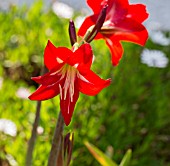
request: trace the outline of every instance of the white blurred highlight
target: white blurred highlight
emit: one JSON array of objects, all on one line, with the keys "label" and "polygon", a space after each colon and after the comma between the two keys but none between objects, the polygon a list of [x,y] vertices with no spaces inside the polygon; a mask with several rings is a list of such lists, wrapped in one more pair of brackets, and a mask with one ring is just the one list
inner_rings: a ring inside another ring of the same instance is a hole
[{"label": "white blurred highlight", "polygon": [[73,8],[72,8],[69,6],[63,3],[59,2],[58,3],[57,1],[53,3],[52,8],[53,12],[58,16],[62,18],[67,18],[68,19],[72,18],[74,12]]},{"label": "white blurred highlight", "polygon": [[150,37],[153,42],[160,45],[165,46],[166,46],[170,45],[170,39],[166,37],[164,33],[161,31],[151,31],[149,34]]},{"label": "white blurred highlight", "polygon": [[17,133],[17,128],[15,124],[15,123],[10,120],[6,119],[0,119],[0,131],[8,135],[15,137]]},{"label": "white blurred highlight", "polygon": [[0,90],[2,88],[3,82],[3,78],[1,76],[0,78]]},{"label": "white blurred highlight", "polygon": [[44,128],[40,126],[37,127],[37,132],[39,135],[43,134],[44,130]]},{"label": "white blurred highlight", "polygon": [[80,27],[82,24],[85,18],[85,16],[78,16],[77,18],[76,16],[75,23],[76,28],[80,28]]},{"label": "white blurred highlight", "polygon": [[31,95],[30,94],[29,90],[23,87],[21,87],[17,90],[16,95],[17,97],[23,99],[29,99],[27,98]]},{"label": "white blurred highlight", "polygon": [[169,60],[163,52],[158,50],[154,50],[144,49],[141,55],[141,62],[148,65],[150,67],[165,68],[168,64]]}]

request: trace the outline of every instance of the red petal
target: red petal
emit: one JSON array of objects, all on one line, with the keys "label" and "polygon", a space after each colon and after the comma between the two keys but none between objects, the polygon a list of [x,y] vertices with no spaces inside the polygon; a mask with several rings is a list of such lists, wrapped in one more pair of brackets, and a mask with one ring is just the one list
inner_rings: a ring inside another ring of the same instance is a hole
[{"label": "red petal", "polygon": [[90,5],[88,6],[92,8],[90,9],[92,9],[94,13],[99,13],[101,9],[101,4],[103,1],[107,1],[105,0],[87,0],[87,4]]},{"label": "red petal", "polygon": [[38,101],[50,99],[54,97],[59,94],[59,83],[57,83],[51,86],[43,86],[41,85],[34,93],[29,96],[29,99],[32,100],[40,100]]},{"label": "red petal", "polygon": [[125,32],[124,34],[123,32],[117,33],[115,35],[114,40],[123,41],[127,41],[132,42],[138,44],[142,46],[144,46],[148,37],[148,33],[146,29],[143,30],[143,31],[128,33]]},{"label": "red petal", "polygon": [[[71,120],[75,105],[77,101],[79,96],[79,92],[77,87],[76,86],[76,82],[75,85],[73,98],[73,101],[71,101],[70,94],[68,91],[67,93],[65,101],[62,97],[62,100],[60,96],[60,106],[63,118],[64,118],[64,121],[67,126],[69,125]],[[62,96],[64,96],[64,90],[62,87]]]},{"label": "red petal", "polygon": [[130,5],[128,9],[128,18],[131,18],[141,23],[147,19],[148,17],[148,13],[146,11],[146,6],[141,4],[133,4],[135,5]]},{"label": "red petal", "polygon": [[120,20],[125,18],[128,12],[128,8],[129,4],[128,5],[128,0],[109,0],[108,3],[107,13],[106,17],[106,21],[108,20],[114,23]]},{"label": "red petal", "polygon": [[115,38],[106,38],[106,43],[110,49],[112,58],[112,64],[115,66],[118,64],[123,54],[123,48],[119,41],[115,42],[114,39]]},{"label": "red petal", "polygon": [[145,30],[145,27],[140,23],[130,18],[126,18],[122,20],[120,20],[116,23],[115,23],[114,27],[115,25],[115,29],[117,29],[117,31],[124,32],[131,32],[129,33],[133,32],[137,32]]},{"label": "red petal", "polygon": [[129,4],[128,0],[108,0],[108,5],[113,6],[117,6],[121,8],[126,8],[130,5]]},{"label": "red petal", "polygon": [[84,94],[92,96],[97,94],[104,88],[110,85],[110,79],[106,80],[104,80],[102,79],[93,72],[92,71],[88,71],[90,72],[86,73],[86,75],[79,75],[78,80],[79,87],[79,91],[83,93]]},{"label": "red petal", "polygon": [[79,70],[79,68],[82,68],[85,72],[85,70],[89,70],[91,66],[92,62],[93,56],[92,48],[91,48],[90,44],[84,44],[78,48],[72,55],[72,56],[69,57],[68,62],[69,65],[74,66]]},{"label": "red petal", "polygon": [[89,28],[96,23],[98,16],[99,15],[91,15],[93,16],[86,17],[86,18],[80,28],[79,27],[78,35],[82,37],[85,35],[88,29]]},{"label": "red petal", "polygon": [[61,74],[59,71],[61,69],[61,65],[59,69],[57,69],[53,70],[53,69],[49,72],[43,75],[44,76],[32,77],[31,79],[40,84],[47,86],[55,83],[59,81],[60,81],[62,75]]},{"label": "red petal", "polygon": [[120,45],[120,41],[126,41],[133,42],[140,45],[144,46],[144,44],[145,44],[148,37],[148,34],[145,28],[143,31],[139,32],[135,32],[131,33],[124,32],[114,33],[116,34],[109,38],[107,36],[106,41],[106,42],[110,49],[112,57],[112,63],[113,65],[117,65],[118,64],[120,59],[121,59],[123,53],[123,49],[121,43]]},{"label": "red petal", "polygon": [[64,62],[66,62],[67,58],[72,54],[72,51],[67,48],[63,47],[60,47],[56,48],[49,40],[48,43],[45,49],[44,54],[44,62],[47,68],[50,70],[54,68],[57,68],[59,64],[60,66],[61,62],[57,61],[57,59],[58,57],[60,61],[60,59]]},{"label": "red petal", "polygon": [[[115,25],[117,29],[119,30],[114,33],[116,34],[113,34],[113,38],[111,40],[113,41],[114,39],[114,42],[122,40],[120,41],[128,41],[133,42],[135,43],[143,46],[145,44],[148,37],[148,33],[144,26],[141,24],[137,22],[136,21],[129,18],[127,18],[123,20]],[[109,38],[111,37],[106,37]]]}]

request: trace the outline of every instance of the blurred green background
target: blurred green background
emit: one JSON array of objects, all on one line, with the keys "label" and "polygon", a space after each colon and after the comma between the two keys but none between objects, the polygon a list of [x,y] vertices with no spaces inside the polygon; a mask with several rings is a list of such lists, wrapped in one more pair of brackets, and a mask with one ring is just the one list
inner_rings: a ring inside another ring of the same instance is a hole
[{"label": "blurred green background", "polygon": [[[88,141],[96,146],[118,163],[120,162],[127,149],[131,148],[133,152],[131,166],[170,166],[170,68],[169,63],[165,68],[151,67],[141,63],[141,54],[144,48],[130,43],[123,43],[125,52],[120,64],[116,67],[112,67],[110,60],[110,54],[108,49],[105,45],[104,41],[96,41],[91,43],[94,53],[96,57],[92,68],[94,72],[98,74],[103,78],[112,78],[112,84],[95,97],[91,97],[81,94],[76,106],[71,124],[63,130],[65,134],[70,131],[74,132],[75,137],[72,161],[72,166],[98,166],[98,163],[89,152],[85,146],[83,141]],[[35,90],[38,86],[35,82],[31,81],[30,77],[40,75],[41,68],[43,65],[43,51],[49,38],[56,46],[65,46],[71,48],[68,33],[68,24],[69,20],[61,18],[54,14],[52,10],[44,9],[42,3],[38,2],[29,7],[20,7],[12,6],[6,11],[0,11],[0,112],[0,120],[7,119],[15,123],[17,130],[15,134],[11,134],[5,130],[9,125],[0,126],[0,162],[8,160],[11,166],[24,166],[27,144],[30,137],[32,126],[35,116],[36,102],[27,99],[27,95]],[[42,166],[47,164],[53,134],[59,110],[59,96],[42,103],[41,118],[37,132],[38,136],[33,157],[33,166]],[[168,58],[170,58],[170,45],[163,46],[155,43],[149,38],[145,48],[150,49],[159,50],[165,53]],[[164,32],[166,37],[170,38],[170,32]],[[80,14],[75,13],[73,20]],[[16,130],[11,127],[10,130]]]}]

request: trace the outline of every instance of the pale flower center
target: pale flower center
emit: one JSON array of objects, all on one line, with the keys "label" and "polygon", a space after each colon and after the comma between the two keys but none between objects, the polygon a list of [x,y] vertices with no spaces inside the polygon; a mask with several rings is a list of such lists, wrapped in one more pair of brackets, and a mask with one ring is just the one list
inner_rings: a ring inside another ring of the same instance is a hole
[{"label": "pale flower center", "polygon": [[66,100],[67,94],[68,91],[70,95],[70,99],[72,103],[73,102],[74,88],[74,83],[76,75],[78,71],[76,68],[66,64],[67,65],[64,65],[61,71],[62,76],[61,78],[62,80],[65,76],[65,80],[63,88],[64,89],[64,93],[62,95],[62,89],[60,83],[59,86],[61,99],[62,99]]},{"label": "pale flower center", "polygon": [[[70,101],[73,102],[73,98],[75,89],[74,85],[75,83],[75,79],[76,77],[82,80],[82,81],[90,83],[85,77],[81,75],[77,69],[77,68],[79,64],[75,64],[74,66],[71,66],[67,64],[65,64],[62,68],[57,71],[51,74],[53,75],[59,73],[57,74],[61,74],[61,76],[60,80],[65,79],[63,87],[64,92],[62,94],[62,88],[61,84],[59,84],[60,96],[61,100],[66,100],[67,94],[68,93],[69,93]],[[62,63],[63,61],[59,59],[56,60],[59,60],[57,61]],[[68,109],[68,114],[69,112],[69,107]]]}]

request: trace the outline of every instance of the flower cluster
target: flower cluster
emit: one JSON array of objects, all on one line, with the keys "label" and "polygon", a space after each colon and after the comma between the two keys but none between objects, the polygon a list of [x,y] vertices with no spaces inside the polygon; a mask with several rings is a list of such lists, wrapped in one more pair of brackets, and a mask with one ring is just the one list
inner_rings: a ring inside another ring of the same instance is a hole
[{"label": "flower cluster", "polygon": [[117,65],[122,56],[123,52],[121,41],[129,41],[143,46],[148,38],[148,34],[146,28],[141,24],[148,16],[144,5],[140,4],[130,5],[127,0],[87,0],[87,4],[90,6],[94,13],[93,15],[87,17],[84,21],[78,32],[78,36],[80,36],[82,40],[77,42],[77,37],[73,21],[70,21],[69,31],[72,48],[71,50],[65,47],[55,47],[49,40],[45,49],[44,54],[44,65],[48,68],[49,72],[42,76],[34,77],[32,79],[41,85],[39,87],[31,96],[30,94],[29,99],[34,100],[46,100],[54,97],[60,94],[60,108],[66,125],[70,125],[69,124],[71,120],[75,105],[77,101],[79,96],[79,92],[88,95],[92,96],[97,94],[104,88],[110,85],[110,79],[104,80],[97,75],[90,69],[93,61],[93,52],[91,47],[89,43],[93,40],[100,39],[104,39],[111,52],[112,58],[112,64]]}]

